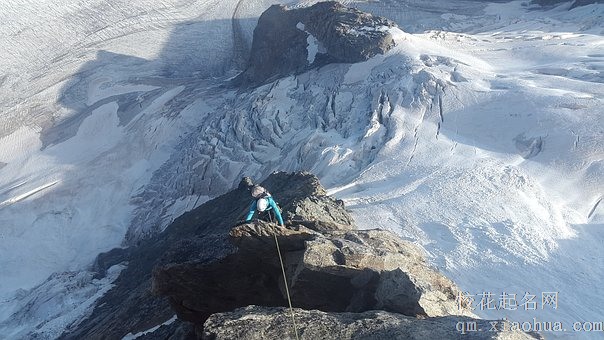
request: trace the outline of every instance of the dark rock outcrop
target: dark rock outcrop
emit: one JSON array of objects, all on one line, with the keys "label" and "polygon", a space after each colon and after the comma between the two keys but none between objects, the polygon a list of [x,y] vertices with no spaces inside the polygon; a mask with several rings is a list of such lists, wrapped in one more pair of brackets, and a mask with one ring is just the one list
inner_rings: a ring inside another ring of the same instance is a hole
[{"label": "dark rock outcrop", "polygon": [[95,274],[95,278],[100,278],[105,277],[108,269],[112,266],[126,261],[130,255],[131,248],[115,248],[107,252],[99,254],[95,260],[93,264],[92,270]]},{"label": "dark rock outcrop", "polygon": [[[194,262],[209,263],[224,258],[237,250],[229,241],[228,233],[235,222],[243,218],[251,201],[248,187],[251,183],[248,179],[232,190],[179,217],[162,233],[144,241],[130,249],[111,252],[100,256],[95,267],[101,276],[107,266],[117,261],[127,262],[128,266],[121,273],[111,290],[98,300],[92,313],[88,318],[68,327],[60,339],[120,339],[127,334],[143,331],[169,320],[175,314],[167,299],[151,294],[151,275],[154,267],[174,263]],[[276,198],[284,210],[284,218],[305,220],[313,216],[327,225],[350,225],[352,221],[341,203],[327,196],[314,175],[307,173],[281,173],[274,173],[262,183]]]},{"label": "dark rock outcrop", "polygon": [[346,7],[334,1],[318,3],[307,8],[289,9],[281,5],[273,5],[261,15],[254,33],[250,57],[246,70],[234,79],[235,85],[252,86],[260,85],[285,76],[301,73],[312,68],[331,63],[352,63],[364,61],[378,54],[385,53],[394,45],[392,35],[388,32],[388,27],[395,27],[394,23],[386,19]]},{"label": "dark rock outcrop", "polygon": [[378,230],[357,231],[351,230],[332,230],[321,233],[293,223],[287,228],[261,222],[256,222],[235,227],[230,233],[233,243],[238,246],[239,251],[213,263],[193,262],[173,263],[155,268],[153,280],[153,293],[168,296],[173,307],[180,318],[194,323],[200,328],[210,315],[217,312],[223,312],[247,305],[286,306],[286,297],[274,237],[277,237],[284,260],[293,305],[306,309],[316,309],[333,312],[359,312],[378,309],[414,316],[473,315],[456,304],[457,288],[451,281],[428,266],[421,255],[421,249],[389,232]]},{"label": "dark rock outcrop", "polygon": [[[337,339],[342,340],[355,339],[372,340],[395,339],[421,340],[428,339],[494,339],[517,340],[542,339],[538,334],[531,335],[517,330],[512,331],[500,321],[495,330],[491,329],[492,324],[486,320],[479,320],[461,316],[446,316],[421,319],[382,311],[369,311],[361,313],[328,313],[315,310],[309,311],[295,308],[294,313],[300,339]],[[214,314],[206,321],[202,339],[213,340],[242,339],[250,340],[271,339],[295,339],[291,325],[290,310],[283,308],[274,308],[255,306],[250,306],[227,313]]]},{"label": "dark rock outcrop", "polygon": [[[436,322],[442,329],[434,333],[436,339],[442,334],[455,334],[455,325],[441,322],[433,318],[455,314],[460,318],[474,315],[464,306],[457,306],[456,299],[458,289],[451,281],[427,265],[418,247],[389,232],[378,230],[354,230],[354,224],[343,203],[328,196],[316,177],[307,173],[274,173],[262,183],[281,204],[288,224],[284,227],[259,221],[232,226],[234,221],[241,220],[250,204],[249,180],[243,180],[237,188],[180,217],[161,234],[127,250],[104,255],[99,260],[99,269],[127,256],[128,267],[122,271],[113,288],[100,299],[90,317],[69,329],[61,338],[68,339],[119,339],[130,333],[135,334],[166,322],[176,313],[178,320],[160,327],[144,338],[183,339],[203,338],[214,339],[238,338],[253,339],[260,337],[281,338],[287,328],[281,320],[285,315],[281,309],[251,308],[233,311],[238,308],[250,305],[273,307],[287,306],[284,281],[274,239],[279,242],[294,307],[323,311],[299,311],[304,339],[329,334],[349,334],[350,338],[371,331],[386,335],[423,332]],[[406,330],[394,330],[391,325],[403,325]],[[398,314],[376,313],[369,310],[384,310]],[[346,312],[360,314],[324,314]],[[215,325],[224,322],[220,331]]]}]

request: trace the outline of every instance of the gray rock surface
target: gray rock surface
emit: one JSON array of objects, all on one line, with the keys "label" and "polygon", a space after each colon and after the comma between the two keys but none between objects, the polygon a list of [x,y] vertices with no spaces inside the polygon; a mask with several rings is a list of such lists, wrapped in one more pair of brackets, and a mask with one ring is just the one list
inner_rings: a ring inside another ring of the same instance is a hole
[{"label": "gray rock surface", "polygon": [[364,61],[378,54],[386,53],[394,44],[392,37],[387,29],[396,25],[387,19],[346,7],[334,1],[318,3],[307,8],[289,9],[281,5],[273,5],[261,15],[254,33],[250,57],[247,67],[234,81],[236,85],[251,86],[263,84],[284,76],[295,74],[330,63],[352,63]]},{"label": "gray rock surface", "polygon": [[[329,312],[349,312],[362,314],[327,314],[316,311],[299,311],[308,316],[303,323],[329,326],[315,331],[307,325],[306,338],[340,331],[358,338],[384,325],[378,333],[384,336],[420,332],[431,327],[431,320],[423,323],[422,319],[457,314],[461,317],[473,316],[470,311],[456,303],[457,287],[448,279],[427,265],[419,248],[389,232],[378,230],[354,231],[354,224],[343,203],[328,196],[316,177],[308,173],[273,173],[262,183],[282,205],[286,228],[260,221],[232,226],[245,215],[251,201],[248,189],[252,182],[246,178],[233,190],[181,216],[161,234],[127,250],[103,255],[97,263],[100,269],[115,261],[127,260],[129,266],[122,271],[113,288],[99,300],[92,314],[62,335],[62,339],[119,339],[130,333],[135,334],[163,323],[176,314],[179,320],[144,336],[148,338],[179,339],[201,338],[205,330],[207,338],[256,338],[263,335],[269,338],[281,338],[287,328],[281,320],[283,313],[270,312],[250,310],[250,316],[229,313],[238,308],[250,305],[277,307],[288,306],[280,264],[274,241],[276,234],[283,257],[293,305],[299,308]],[[398,314],[376,314],[370,310],[390,311]],[[403,326],[406,331],[390,327],[388,322]],[[210,331],[204,329],[204,323],[210,325]],[[241,329],[256,326],[269,328]],[[221,323],[224,330],[215,329]]]},{"label": "gray rock surface", "polygon": [[[98,300],[92,314],[86,319],[67,328],[60,339],[120,339],[127,334],[143,331],[169,320],[174,314],[168,299],[151,294],[151,275],[154,267],[162,265],[189,262],[208,263],[217,262],[235,251],[235,247],[229,241],[229,231],[236,222],[244,217],[251,202],[251,198],[247,188],[250,183],[248,179],[232,190],[177,218],[163,233],[142,241],[126,250],[121,250],[102,254],[96,262],[95,267],[101,276],[107,266],[115,262],[127,261],[128,267],[122,271],[113,288]],[[272,174],[262,183],[273,195],[283,208],[285,218],[305,218],[306,214],[312,214],[329,225],[350,224],[352,220],[341,203],[326,195],[318,180],[314,175],[302,172],[294,173],[285,173],[281,172]],[[315,205],[305,203],[307,197],[313,202],[322,202],[330,207],[321,210]]]},{"label": "gray rock surface", "polygon": [[386,310],[412,316],[473,315],[467,310],[456,305],[458,290],[454,283],[428,265],[422,255],[421,249],[389,232],[380,230],[347,231],[329,231],[306,242],[303,252],[286,254],[288,277],[291,282],[290,292],[297,306],[309,309],[319,309],[329,311],[364,311],[374,309]]},{"label": "gray rock surface", "polygon": [[[154,294],[166,296],[180,319],[193,322],[199,333],[208,317],[216,312],[224,312],[248,305],[277,306],[287,306],[287,297],[275,243],[276,236],[283,257],[292,303],[296,307],[333,312],[361,312],[378,309],[413,316],[473,315],[468,309],[455,303],[459,290],[451,281],[430,267],[425,261],[419,248],[389,232],[378,230],[350,230],[351,226],[338,230],[339,224],[329,224],[335,229],[321,228],[313,230],[295,221],[288,221],[287,228],[259,221],[240,225],[230,231],[231,241],[239,250],[215,261],[194,260],[171,256],[179,261],[156,266],[153,273],[152,290]],[[190,248],[202,247],[201,243]],[[302,199],[302,203],[313,200]]]},{"label": "gray rock surface", "polygon": [[[421,319],[382,311],[369,311],[361,313],[328,313],[315,310],[305,310],[294,308],[294,314],[300,339],[363,339],[367,340],[398,339],[418,340],[431,339],[500,339],[510,340],[539,339],[539,335],[532,335],[517,331],[513,331],[498,322],[496,330],[491,330],[491,322],[486,320],[479,320],[461,316],[450,316]],[[226,313],[214,314],[206,321],[202,339],[212,340],[233,339],[251,340],[258,339],[296,339],[293,330],[290,309],[249,306]],[[460,331],[466,326],[476,324],[476,331]]]}]

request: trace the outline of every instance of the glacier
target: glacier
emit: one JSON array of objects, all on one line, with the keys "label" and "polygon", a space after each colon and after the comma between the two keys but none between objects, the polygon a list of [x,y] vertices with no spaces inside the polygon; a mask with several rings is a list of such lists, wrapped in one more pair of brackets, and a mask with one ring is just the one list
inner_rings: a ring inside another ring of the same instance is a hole
[{"label": "glacier", "polygon": [[[94,278],[91,265],[98,253],[134,244],[166,227],[174,218],[233,187],[245,175],[259,180],[276,170],[307,170],[317,174],[330,193],[345,201],[361,227],[389,229],[423,247],[434,265],[469,293],[530,293],[558,292],[559,308],[514,311],[476,310],[481,317],[562,321],[569,327],[576,321],[601,321],[604,298],[599,287],[604,281],[604,261],[600,255],[604,238],[604,163],[602,104],[604,100],[604,5],[596,4],[570,9],[570,2],[546,10],[523,2],[431,1],[341,1],[346,4],[396,21],[401,29],[392,29],[397,46],[386,54],[358,64],[332,64],[244,92],[224,85],[243,68],[258,15],[273,3],[268,1],[162,1],[150,4],[140,1],[88,1],[84,2],[11,0],[0,4],[2,41],[0,87],[0,256],[0,332],[16,339],[37,335],[55,339],[64,328],[86,316],[94,302],[119,274],[119,265],[102,278]],[[286,1],[289,6],[307,6],[317,1]]]}]

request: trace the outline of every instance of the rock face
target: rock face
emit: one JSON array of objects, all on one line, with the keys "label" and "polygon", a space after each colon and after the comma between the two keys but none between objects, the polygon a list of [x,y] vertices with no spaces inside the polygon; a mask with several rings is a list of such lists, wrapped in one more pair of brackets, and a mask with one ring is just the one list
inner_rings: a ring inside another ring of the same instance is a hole
[{"label": "rock face", "polygon": [[[60,339],[120,339],[127,334],[143,331],[169,320],[174,314],[168,299],[151,294],[151,276],[154,267],[187,262],[212,263],[224,258],[237,250],[229,241],[229,231],[236,222],[244,217],[251,202],[248,187],[251,183],[247,178],[236,188],[179,217],[162,233],[126,250],[116,250],[100,255],[95,266],[101,278],[108,267],[113,264],[123,262],[128,264],[115,282],[115,286],[98,301],[91,315],[77,324],[71,325]],[[322,222],[310,223],[325,228],[341,225],[352,225],[352,220],[340,202],[327,196],[314,175],[307,173],[274,173],[261,184],[269,189],[284,210],[284,218],[289,219],[306,220],[314,218]]]},{"label": "rock face", "polygon": [[316,309],[333,312],[359,312],[378,309],[414,316],[472,315],[469,311],[456,305],[457,288],[451,281],[428,266],[421,255],[421,250],[389,232],[377,230],[362,231],[342,230],[316,231],[294,222],[286,228],[260,221],[235,227],[230,234],[233,243],[238,247],[238,251],[218,261],[209,263],[198,262],[171,263],[155,268],[153,278],[153,293],[167,296],[180,318],[195,323],[200,330],[204,322],[211,314],[253,304],[267,306],[284,306],[287,302],[274,237],[277,237],[284,260],[293,305],[306,309]]},{"label": "rock face", "polygon": [[[355,230],[353,221],[342,202],[328,196],[316,177],[308,173],[274,173],[262,183],[282,206],[286,227],[259,221],[251,223],[240,222],[252,201],[248,189],[252,180],[244,179],[237,188],[181,216],[161,234],[125,251],[116,251],[100,256],[96,265],[101,276],[107,265],[125,260],[129,263],[115,282],[115,287],[102,297],[91,315],[62,335],[62,339],[119,339],[130,333],[135,334],[166,322],[176,313],[179,319],[145,335],[148,339],[227,339],[283,338],[285,330],[282,310],[256,307],[231,311],[250,305],[273,307],[287,306],[284,281],[274,238],[278,238],[293,305],[298,308],[323,311],[299,311],[305,338],[324,338],[328,334],[348,334],[352,339],[374,331],[385,336],[418,332],[418,338],[435,324],[440,328],[432,338],[440,338],[455,331],[454,324],[437,317],[455,315],[470,321],[471,312],[465,306],[456,304],[458,289],[451,281],[427,265],[419,248],[389,232],[378,230]],[[397,314],[367,312],[372,310],[382,310]],[[403,329],[393,329],[394,325],[400,325]]]},{"label": "rock face", "polygon": [[[315,310],[310,311],[298,309],[293,309],[300,339],[361,339],[368,340],[401,339],[417,340],[432,339],[494,339],[516,340],[541,339],[537,334],[530,335],[517,330],[513,331],[502,323],[497,325],[496,330],[491,330],[491,323],[486,320],[478,320],[467,317],[457,316],[451,316],[420,319],[382,311],[369,311],[361,313],[327,313]],[[250,306],[227,313],[221,313],[212,315],[205,324],[203,339],[212,340],[243,339],[249,340],[272,339],[295,339],[289,309]],[[476,331],[472,331],[462,328],[468,326],[473,327],[475,322]]]},{"label": "rock face", "polygon": [[307,8],[289,9],[280,5],[273,5],[260,16],[257,27],[255,28],[248,66],[234,81],[236,85],[253,86],[263,84],[284,76],[295,74],[330,63],[352,63],[364,61],[378,54],[386,53],[393,45],[393,38],[387,29],[396,25],[387,19],[346,7],[336,2],[331,1],[318,3]]}]

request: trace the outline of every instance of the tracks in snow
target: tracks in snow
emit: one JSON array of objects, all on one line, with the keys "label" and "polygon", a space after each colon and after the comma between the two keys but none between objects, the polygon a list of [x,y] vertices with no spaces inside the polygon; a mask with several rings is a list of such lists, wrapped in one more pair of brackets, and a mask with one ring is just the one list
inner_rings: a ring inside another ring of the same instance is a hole
[{"label": "tracks in snow", "polygon": [[59,180],[56,180],[38,187],[22,194],[11,198],[4,201],[0,203],[0,208],[13,204],[29,197],[35,194],[53,186],[60,182]]},{"label": "tracks in snow", "polygon": [[596,202],[593,206],[589,213],[588,214],[588,219],[590,219],[594,213],[597,208],[604,198],[602,195]]}]

